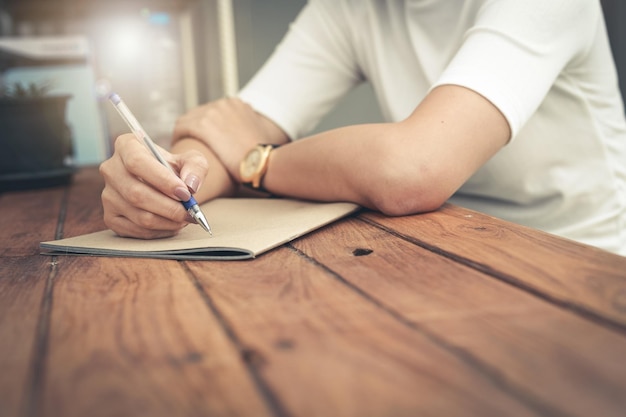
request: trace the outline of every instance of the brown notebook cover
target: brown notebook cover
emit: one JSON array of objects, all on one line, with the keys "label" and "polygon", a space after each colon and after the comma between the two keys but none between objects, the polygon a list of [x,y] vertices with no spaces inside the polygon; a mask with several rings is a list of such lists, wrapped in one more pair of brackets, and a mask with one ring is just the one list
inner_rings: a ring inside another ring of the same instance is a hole
[{"label": "brown notebook cover", "polygon": [[59,240],[40,243],[41,253],[48,255],[87,255],[198,260],[230,260],[249,259],[330,223],[357,210],[358,206],[351,203],[321,203],[279,198],[224,198],[210,201],[201,206],[211,226],[213,233],[212,237],[198,225],[189,225],[174,237],[154,240],[145,240],[119,237],[113,232],[109,230]]}]

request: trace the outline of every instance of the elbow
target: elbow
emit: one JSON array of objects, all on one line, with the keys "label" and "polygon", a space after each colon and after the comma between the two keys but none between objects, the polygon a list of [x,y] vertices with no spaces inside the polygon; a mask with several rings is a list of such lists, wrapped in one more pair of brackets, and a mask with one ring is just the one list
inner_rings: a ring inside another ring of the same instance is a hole
[{"label": "elbow", "polygon": [[442,179],[442,175],[430,167],[423,166],[418,169],[400,169],[396,166],[391,165],[392,169],[384,169],[376,174],[372,182],[368,199],[372,208],[388,216],[401,216],[433,211],[437,210],[447,201],[454,191]]},{"label": "elbow", "polygon": [[376,198],[372,205],[374,209],[388,216],[402,216],[428,212],[438,210],[447,200],[447,198],[443,198],[431,192],[420,192],[410,187],[406,191],[398,192],[392,192],[380,193]]}]

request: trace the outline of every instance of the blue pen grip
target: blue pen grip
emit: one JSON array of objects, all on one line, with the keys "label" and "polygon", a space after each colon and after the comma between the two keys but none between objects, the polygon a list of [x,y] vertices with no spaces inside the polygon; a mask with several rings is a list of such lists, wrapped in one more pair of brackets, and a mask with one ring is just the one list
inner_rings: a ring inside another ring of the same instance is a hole
[{"label": "blue pen grip", "polygon": [[193,196],[191,196],[191,197],[188,201],[184,202],[182,202],[183,206],[188,210],[194,206],[195,205],[197,205],[197,203]]}]

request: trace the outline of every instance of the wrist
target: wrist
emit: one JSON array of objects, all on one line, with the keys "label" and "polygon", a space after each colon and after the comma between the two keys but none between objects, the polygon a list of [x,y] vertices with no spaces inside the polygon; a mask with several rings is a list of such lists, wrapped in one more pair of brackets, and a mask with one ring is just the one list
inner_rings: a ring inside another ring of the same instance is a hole
[{"label": "wrist", "polygon": [[[203,141],[193,138],[184,138],[177,141],[171,148],[170,152],[177,154],[181,154],[192,151],[197,151],[204,157],[205,161],[204,166],[210,167],[206,175],[201,178],[197,177],[203,184],[195,194],[196,199],[199,203],[221,196],[227,196],[232,195],[236,191],[237,183],[223,163],[208,146]],[[192,170],[193,175],[205,171]],[[189,168],[184,170],[189,176]]]}]

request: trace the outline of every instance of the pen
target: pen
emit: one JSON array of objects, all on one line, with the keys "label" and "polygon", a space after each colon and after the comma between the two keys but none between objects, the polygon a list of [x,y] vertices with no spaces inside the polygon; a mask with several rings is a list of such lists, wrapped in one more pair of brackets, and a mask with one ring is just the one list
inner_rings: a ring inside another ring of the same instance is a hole
[{"label": "pen", "polygon": [[[176,174],[168,162],[162,157],[155,144],[142,127],[130,110],[122,100],[118,94],[113,93],[109,95],[109,99],[139,141],[143,142],[161,164],[168,168],[172,173]],[[208,232],[213,235],[209,224],[195,199],[192,195],[189,200],[181,203],[192,217]]]}]

